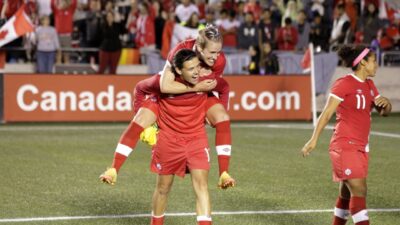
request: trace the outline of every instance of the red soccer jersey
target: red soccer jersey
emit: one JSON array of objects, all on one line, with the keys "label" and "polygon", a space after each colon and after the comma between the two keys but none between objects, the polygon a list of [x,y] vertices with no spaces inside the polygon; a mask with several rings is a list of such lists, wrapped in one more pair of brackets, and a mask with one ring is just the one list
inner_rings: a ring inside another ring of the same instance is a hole
[{"label": "red soccer jersey", "polygon": [[[157,121],[157,123],[161,130],[170,134],[176,134],[180,136],[189,137],[187,136],[206,135],[204,124],[206,114],[206,110],[207,93],[201,92],[197,93],[188,93],[176,95],[170,95],[164,94],[160,96],[159,103],[159,115]],[[177,81],[181,81],[178,78]]]},{"label": "red soccer jersey", "polygon": [[336,112],[336,123],[331,141],[331,146],[343,142],[356,145],[365,146],[368,152],[368,143],[370,128],[371,118],[370,116],[372,108],[374,105],[374,100],[379,97],[379,93],[372,80],[368,79],[364,81],[361,80],[352,73],[337,80],[334,84],[331,90],[331,96],[341,101]]}]

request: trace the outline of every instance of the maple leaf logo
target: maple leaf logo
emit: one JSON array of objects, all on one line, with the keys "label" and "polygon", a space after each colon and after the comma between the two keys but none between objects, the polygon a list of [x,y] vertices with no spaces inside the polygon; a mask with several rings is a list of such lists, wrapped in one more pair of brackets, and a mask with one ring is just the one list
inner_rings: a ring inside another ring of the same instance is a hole
[{"label": "maple leaf logo", "polygon": [[5,39],[6,35],[7,37],[8,31],[6,30],[4,30],[0,32],[0,40],[1,40]]}]

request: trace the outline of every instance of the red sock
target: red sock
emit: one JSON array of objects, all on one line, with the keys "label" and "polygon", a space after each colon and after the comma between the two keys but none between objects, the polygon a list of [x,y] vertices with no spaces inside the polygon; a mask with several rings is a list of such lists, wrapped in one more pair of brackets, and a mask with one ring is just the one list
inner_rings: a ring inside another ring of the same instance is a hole
[{"label": "red sock", "polygon": [[212,223],[211,217],[209,216],[197,216],[197,219],[198,225],[211,225]]},{"label": "red sock", "polygon": [[348,199],[344,199],[340,197],[338,197],[336,203],[336,205],[334,211],[334,217],[332,225],[345,225],[347,221],[349,214],[349,201]]},{"label": "red sock", "polygon": [[231,136],[230,121],[225,121],[215,124],[216,132],[216,142],[215,140],[218,158],[219,168],[219,174],[221,175],[224,171],[228,171],[229,167],[229,163],[231,154]]},{"label": "red sock", "polygon": [[160,216],[152,216],[151,221],[151,225],[163,225],[164,223],[164,215]]},{"label": "red sock", "polygon": [[136,145],[142,131],[143,131],[143,127],[142,127],[132,120],[129,125],[125,130],[120,139],[114,155],[114,159],[112,165],[112,167],[116,169],[117,173],[133,149]]},{"label": "red sock", "polygon": [[360,197],[353,196],[350,200],[350,211],[355,225],[369,225],[369,220],[368,213],[366,209],[366,201],[365,197]]}]

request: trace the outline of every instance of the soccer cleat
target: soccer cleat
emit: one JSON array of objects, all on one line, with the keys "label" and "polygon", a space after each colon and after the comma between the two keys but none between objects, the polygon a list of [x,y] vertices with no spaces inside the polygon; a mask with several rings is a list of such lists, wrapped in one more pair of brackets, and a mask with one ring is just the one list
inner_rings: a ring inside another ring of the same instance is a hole
[{"label": "soccer cleat", "polygon": [[225,170],[221,175],[219,179],[218,186],[221,189],[228,189],[230,187],[234,187],[236,182]]},{"label": "soccer cleat", "polygon": [[140,140],[145,143],[151,146],[155,145],[157,141],[158,127],[156,123],[153,124],[153,125],[143,130],[141,134],[140,135]]},{"label": "soccer cleat", "polygon": [[117,180],[117,172],[115,168],[108,168],[104,173],[99,176],[101,177],[99,177],[102,182],[105,183],[113,185],[115,185],[115,184]]}]

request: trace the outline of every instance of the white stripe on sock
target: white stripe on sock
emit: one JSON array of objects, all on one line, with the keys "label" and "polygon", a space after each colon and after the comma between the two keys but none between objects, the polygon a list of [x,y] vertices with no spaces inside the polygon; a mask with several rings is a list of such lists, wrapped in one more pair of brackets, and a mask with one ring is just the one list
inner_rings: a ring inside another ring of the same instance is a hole
[{"label": "white stripe on sock", "polygon": [[366,209],[365,209],[363,210],[362,210],[353,215],[352,216],[353,221],[355,224],[362,221],[366,221],[369,220],[368,213]]},{"label": "white stripe on sock", "polygon": [[152,217],[157,218],[161,218],[165,216],[165,214],[163,214],[159,216],[155,216],[152,210],[151,215]]},{"label": "white stripe on sock", "polygon": [[337,217],[347,220],[350,214],[349,210],[342,209],[335,207],[334,210],[334,215]]},{"label": "white stripe on sock", "polygon": [[197,221],[212,221],[211,216],[207,216],[203,215],[204,216],[197,216]]},{"label": "white stripe on sock", "polygon": [[223,155],[230,156],[231,154],[231,145],[218,145],[220,146],[216,146],[217,155]]},{"label": "white stripe on sock", "polygon": [[121,154],[127,157],[128,157],[131,152],[132,152],[132,148],[130,148],[130,147],[119,143],[116,148],[116,152]]}]

